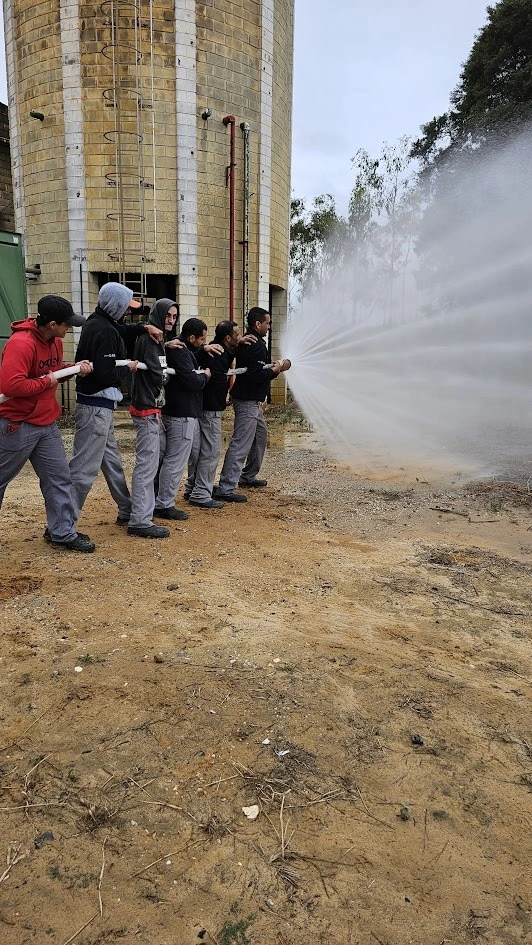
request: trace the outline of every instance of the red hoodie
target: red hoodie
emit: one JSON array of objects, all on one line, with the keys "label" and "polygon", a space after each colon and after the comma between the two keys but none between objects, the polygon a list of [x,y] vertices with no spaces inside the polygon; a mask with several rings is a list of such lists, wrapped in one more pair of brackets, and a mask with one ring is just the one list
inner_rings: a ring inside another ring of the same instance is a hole
[{"label": "red hoodie", "polygon": [[5,345],[0,364],[0,392],[11,399],[0,404],[0,416],[16,422],[24,421],[39,426],[52,424],[62,412],[56,398],[56,388],[51,388],[49,378],[42,376],[61,368],[63,364],[63,344],[59,337],[47,342],[39,331],[35,318],[28,319],[11,324],[12,334]]}]

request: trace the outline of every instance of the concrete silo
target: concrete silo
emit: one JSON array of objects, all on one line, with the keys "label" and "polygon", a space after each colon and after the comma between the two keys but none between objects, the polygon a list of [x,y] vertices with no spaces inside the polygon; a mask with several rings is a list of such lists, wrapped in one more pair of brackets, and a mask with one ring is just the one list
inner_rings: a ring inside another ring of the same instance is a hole
[{"label": "concrete silo", "polygon": [[99,286],[109,278],[124,280],[146,301],[165,295],[178,299],[182,319],[199,314],[211,327],[232,312],[239,323],[246,308],[257,303],[271,310],[277,330],[287,307],[293,24],[293,0],[100,0],[97,4],[80,0],[3,0],[16,227],[25,237],[27,266],[40,267],[41,277],[29,288],[32,307],[39,296],[53,291],[71,298],[75,307],[88,314],[94,306]]}]

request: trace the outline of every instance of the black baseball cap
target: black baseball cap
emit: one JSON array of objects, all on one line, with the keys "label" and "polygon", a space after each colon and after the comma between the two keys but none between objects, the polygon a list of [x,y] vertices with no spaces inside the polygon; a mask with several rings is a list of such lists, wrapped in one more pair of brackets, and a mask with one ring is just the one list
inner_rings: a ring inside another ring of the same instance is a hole
[{"label": "black baseball cap", "polygon": [[73,327],[80,327],[84,325],[86,321],[85,316],[80,315],[76,315],[70,302],[62,297],[55,295],[47,295],[38,300],[37,307],[38,314],[47,322],[54,321],[61,323],[67,323]]}]

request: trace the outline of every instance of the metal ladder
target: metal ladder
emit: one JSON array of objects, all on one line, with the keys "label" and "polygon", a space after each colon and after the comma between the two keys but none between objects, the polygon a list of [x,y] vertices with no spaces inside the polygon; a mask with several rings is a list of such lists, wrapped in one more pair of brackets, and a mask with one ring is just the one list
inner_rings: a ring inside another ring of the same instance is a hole
[{"label": "metal ladder", "polygon": [[[156,225],[153,83],[153,0],[103,0],[101,10],[109,30],[109,40],[101,49],[102,54],[111,64],[112,85],[103,91],[105,107],[114,110],[114,127],[103,134],[105,141],[114,146],[111,151],[109,169],[105,175],[106,186],[114,189],[114,208],[106,214],[108,219],[116,222],[117,245],[108,252],[108,258],[117,267],[119,281],[127,284],[142,302],[146,296],[146,263],[150,261],[147,248],[147,221],[151,223],[153,250],[155,249]],[[147,179],[146,167],[151,163],[152,181]],[[150,59],[147,67],[145,61],[148,53]],[[143,20],[143,5],[146,15]]]}]

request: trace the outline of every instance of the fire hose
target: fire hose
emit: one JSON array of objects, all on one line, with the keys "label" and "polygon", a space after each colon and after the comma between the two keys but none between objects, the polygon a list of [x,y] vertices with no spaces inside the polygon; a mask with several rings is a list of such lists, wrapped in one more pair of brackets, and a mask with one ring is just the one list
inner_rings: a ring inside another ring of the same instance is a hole
[{"label": "fire hose", "polygon": [[[54,377],[58,380],[69,378],[79,374],[81,368],[79,364],[64,368],[53,372]],[[227,376],[231,376],[241,374],[246,372],[248,368],[235,368],[227,371]],[[116,360],[116,367],[130,366],[131,361],[129,360]],[[137,370],[148,370],[147,364],[138,361]],[[12,398],[0,393],[0,404]],[[165,368],[167,375],[175,375],[176,371],[172,368]],[[205,369],[196,369],[195,373],[201,374],[205,373]],[[43,378],[49,375],[42,375]]]}]

